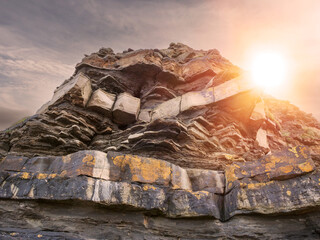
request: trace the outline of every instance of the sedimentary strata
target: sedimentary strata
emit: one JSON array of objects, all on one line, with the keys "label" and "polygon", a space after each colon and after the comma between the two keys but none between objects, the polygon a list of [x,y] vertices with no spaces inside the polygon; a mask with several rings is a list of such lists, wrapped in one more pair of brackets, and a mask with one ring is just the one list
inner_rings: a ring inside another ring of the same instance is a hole
[{"label": "sedimentary strata", "polygon": [[[271,98],[253,87],[247,74],[221,56],[217,50],[195,50],[183,44],[171,44],[168,49],[130,50],[115,54],[110,48],[102,48],[96,53],[87,56],[77,65],[73,76],[56,89],[51,100],[40,108],[36,114],[0,133],[0,216],[0,237],[5,238],[21,238],[112,239],[210,239],[214,238],[231,239],[243,238],[254,239],[304,238],[315,239],[319,238],[320,172],[320,124],[314,118],[288,103]],[[284,227],[276,226],[271,222],[279,222]],[[75,209],[78,213],[72,213],[68,208]],[[53,207],[60,212],[54,215]],[[64,225],[69,221],[69,227]]]}]

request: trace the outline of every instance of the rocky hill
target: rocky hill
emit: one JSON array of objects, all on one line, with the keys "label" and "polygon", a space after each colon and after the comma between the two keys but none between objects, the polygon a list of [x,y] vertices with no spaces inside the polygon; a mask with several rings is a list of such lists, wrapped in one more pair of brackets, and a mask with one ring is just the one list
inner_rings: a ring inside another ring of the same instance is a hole
[{"label": "rocky hill", "polygon": [[115,54],[111,48],[101,48],[98,52],[88,55],[77,65],[73,76],[56,89],[52,99],[41,107],[35,115],[0,133],[0,236],[4,239],[18,238],[25,239],[199,239],[320,239],[320,123],[288,102],[278,100],[266,95],[253,87],[245,72],[220,55],[217,50],[195,50],[185,45],[171,43],[168,49],[129,50]]}]

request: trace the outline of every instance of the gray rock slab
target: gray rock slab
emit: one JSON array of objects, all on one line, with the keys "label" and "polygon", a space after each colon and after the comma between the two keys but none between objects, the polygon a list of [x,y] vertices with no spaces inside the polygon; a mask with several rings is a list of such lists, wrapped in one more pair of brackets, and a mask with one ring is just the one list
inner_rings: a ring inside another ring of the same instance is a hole
[{"label": "gray rock slab", "polygon": [[227,81],[226,82],[215,87],[214,88],[214,97],[216,102],[220,101],[240,93],[243,92],[253,89],[253,84],[249,81],[249,77],[246,75],[244,75],[237,78]]},{"label": "gray rock slab", "polygon": [[177,116],[180,112],[180,110],[181,96],[174,98],[162,103],[156,107],[153,111],[152,116],[152,120],[154,120],[162,118],[168,118]]},{"label": "gray rock slab", "polygon": [[136,121],[140,108],[140,99],[135,97],[134,97],[128,93],[122,93],[118,95],[112,111],[113,121],[121,125],[127,125]]},{"label": "gray rock slab", "polygon": [[185,94],[182,95],[181,102],[181,112],[185,111],[193,107],[206,105],[215,102],[215,100],[213,88],[209,88],[201,91],[193,92],[189,92]]},{"label": "gray rock slab", "polygon": [[224,194],[225,185],[225,181],[224,172],[211,170],[199,169],[187,169],[187,172],[191,182],[193,191],[206,191],[214,193],[223,194]]},{"label": "gray rock slab", "polygon": [[114,104],[116,97],[116,95],[111,93],[108,93],[104,91],[101,89],[97,89],[92,95],[87,105],[88,108],[91,109],[95,110],[95,111],[103,113],[105,115],[110,118],[112,115],[112,108]]}]

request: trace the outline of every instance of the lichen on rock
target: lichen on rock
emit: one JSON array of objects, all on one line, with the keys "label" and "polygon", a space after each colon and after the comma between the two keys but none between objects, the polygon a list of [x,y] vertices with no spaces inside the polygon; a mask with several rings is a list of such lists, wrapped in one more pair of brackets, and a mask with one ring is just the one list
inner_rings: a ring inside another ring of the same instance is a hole
[{"label": "lichen on rock", "polygon": [[[236,239],[241,237],[252,239],[285,239],[294,231],[296,238],[307,236],[310,240],[319,238],[320,178],[320,124],[312,117],[287,102],[277,100],[260,92],[251,85],[246,73],[226,59],[215,49],[207,51],[193,49],[181,43],[172,44],[166,49],[153,49],[131,50],[115,54],[111,48],[104,48],[87,56],[77,65],[73,76],[58,87],[50,101],[40,108],[36,114],[0,133],[0,217],[0,236],[35,237],[30,219],[33,214],[41,218],[56,219],[50,211],[54,205],[61,211],[61,223],[70,218],[70,226],[82,228],[62,228],[46,220],[36,225],[40,235],[48,238],[52,235],[69,239],[99,239],[111,236],[115,239],[121,239],[133,234],[135,239],[191,239]],[[89,219],[79,213],[79,218],[64,208],[64,204],[89,214]],[[283,223],[284,229],[271,230],[270,220]],[[11,214],[11,208],[16,209],[17,215],[27,219],[25,224]],[[99,235],[95,226],[99,225],[107,227]],[[187,231],[179,223],[189,227]],[[40,208],[46,213],[37,213]],[[100,217],[103,212],[107,217]],[[10,232],[14,225],[15,232]]]}]

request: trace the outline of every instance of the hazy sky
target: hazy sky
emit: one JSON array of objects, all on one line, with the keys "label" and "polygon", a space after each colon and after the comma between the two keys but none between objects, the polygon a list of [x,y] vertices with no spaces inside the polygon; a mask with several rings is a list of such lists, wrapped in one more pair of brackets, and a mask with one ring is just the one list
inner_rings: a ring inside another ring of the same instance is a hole
[{"label": "hazy sky", "polygon": [[228,0],[214,1],[186,0],[182,1],[130,0],[101,1],[89,0],[0,0],[0,130],[27,115],[32,115],[42,104],[51,99],[54,89],[73,73],[75,64],[81,61],[83,55],[96,51],[101,47],[111,47],[117,52],[130,48],[167,48],[170,42],[182,42],[196,49],[218,49],[224,57],[242,68],[247,68],[250,56],[261,49],[271,49],[281,52],[288,59],[290,70],[289,82],[286,87],[275,93],[276,98],[286,99],[320,119],[320,96],[319,92],[320,88],[320,0]]}]

